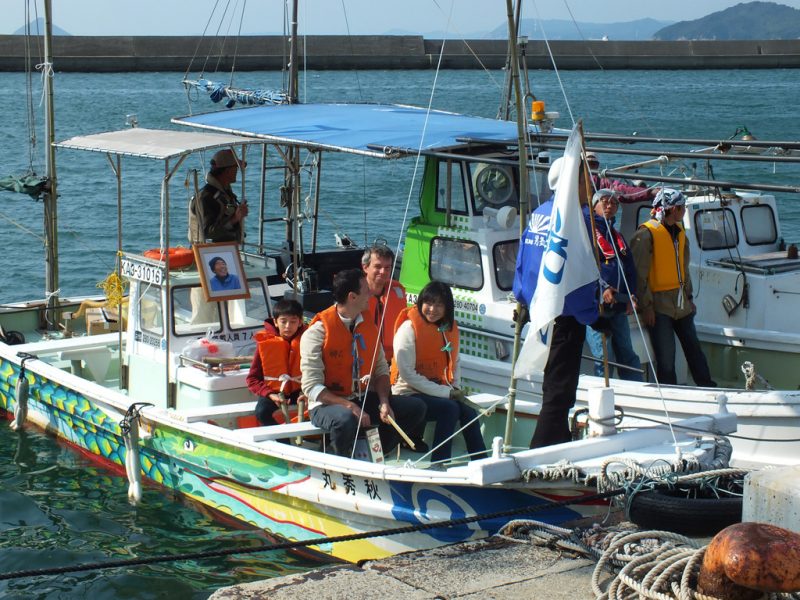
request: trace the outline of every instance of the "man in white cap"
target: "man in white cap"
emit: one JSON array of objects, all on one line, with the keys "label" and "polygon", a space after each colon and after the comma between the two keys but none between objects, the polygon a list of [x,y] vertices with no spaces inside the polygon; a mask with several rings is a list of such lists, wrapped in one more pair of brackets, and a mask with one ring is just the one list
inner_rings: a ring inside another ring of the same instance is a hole
[{"label": "man in white cap", "polygon": [[222,149],[215,153],[210,162],[211,168],[206,177],[207,183],[190,203],[189,212],[189,241],[193,243],[216,242],[229,242],[242,243],[244,239],[244,219],[248,213],[247,201],[239,202],[231,187],[236,180],[240,165],[244,166],[231,149]]},{"label": "man in white cap", "polygon": [[[586,326],[598,322],[598,301],[597,286],[594,282],[571,291],[566,297],[562,313],[555,320],[551,335],[550,349],[543,374],[542,391],[542,405],[530,447],[535,448],[566,442],[571,439],[569,427],[569,411],[575,404]],[[521,238],[513,289],[513,293],[522,305],[529,308],[534,294],[550,228],[551,215],[554,201],[552,197],[531,213],[528,227]],[[548,174],[548,182],[551,189],[556,189],[564,162],[562,157],[553,162]],[[579,170],[578,193],[583,205],[587,203],[583,163]],[[589,213],[584,209],[584,218],[589,229]]]},{"label": "man in white cap", "polygon": [[661,384],[677,384],[675,365],[675,335],[680,342],[695,384],[704,387],[716,387],[716,383],[711,378],[706,358],[700,346],[694,323],[695,306],[693,302],[693,291],[689,271],[689,248],[682,224],[686,209],[684,195],[675,189],[661,188],[653,203],[652,218],[639,227],[630,241],[637,273],[638,309],[644,324],[648,327],[655,356],[657,379]]}]

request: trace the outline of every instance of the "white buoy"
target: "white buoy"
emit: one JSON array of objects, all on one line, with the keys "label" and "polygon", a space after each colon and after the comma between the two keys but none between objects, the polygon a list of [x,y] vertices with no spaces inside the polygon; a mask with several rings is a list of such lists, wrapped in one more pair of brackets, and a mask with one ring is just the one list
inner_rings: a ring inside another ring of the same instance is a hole
[{"label": "white buoy", "polygon": [[14,411],[14,419],[10,425],[11,429],[15,431],[21,430],[27,417],[28,407],[29,385],[25,372],[24,366],[22,366],[15,386],[15,393],[16,405]]},{"label": "white buoy", "polygon": [[129,427],[127,431],[123,433],[123,437],[126,451],[125,462],[126,472],[129,483],[128,496],[130,502],[135,505],[140,501],[142,496],[141,467],[140,458],[138,450],[139,427],[138,420],[135,416],[129,420]]}]

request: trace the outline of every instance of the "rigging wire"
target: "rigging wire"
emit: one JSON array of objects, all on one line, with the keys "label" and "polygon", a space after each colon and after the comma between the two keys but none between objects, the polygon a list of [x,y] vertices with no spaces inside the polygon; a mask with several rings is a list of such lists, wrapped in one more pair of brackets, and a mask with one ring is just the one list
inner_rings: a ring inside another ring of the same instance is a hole
[{"label": "rigging wire", "polygon": [[[395,245],[395,258],[392,267],[393,273],[397,263],[397,256],[401,245],[409,214],[412,196],[422,160],[422,148],[426,137],[429,119],[432,108],[446,44],[443,39],[438,58],[433,83],[426,110],[425,117],[420,135],[420,142],[415,157],[413,169],[402,220],[400,226],[400,234]],[[456,0],[452,0],[445,27],[445,35],[449,28]],[[381,344],[376,344],[372,356],[370,374],[374,367]],[[386,313],[384,310],[381,315],[381,321],[379,325],[379,331],[383,330]],[[365,393],[361,403],[361,409],[364,413],[366,398]],[[355,454],[356,440],[355,437],[351,453],[351,457]],[[387,285],[386,292],[387,297],[391,291],[392,285]],[[360,419],[357,426],[359,430],[361,426]]]},{"label": "rigging wire", "polygon": [[[25,41],[24,45],[25,59],[26,103],[26,121],[28,132],[28,152],[29,172],[35,172],[34,167],[35,150],[37,145],[37,137],[35,112],[33,98],[33,58],[31,48],[33,36],[31,30],[31,19],[30,8],[31,0],[25,3]],[[38,56],[42,56],[41,41],[41,36],[39,30],[39,25],[38,8],[35,0],[33,0],[33,9],[35,17],[36,34],[35,38],[39,46],[39,51]]]},{"label": "rigging wire", "polygon": [[[212,21],[215,12],[219,3],[219,0],[217,0],[210,14],[199,40],[196,45],[195,50],[184,74],[184,79],[188,78],[190,72],[193,64],[199,52],[201,45],[205,38]],[[205,71],[206,65],[208,59],[208,55],[201,71],[201,78]]]},{"label": "rigging wire", "polygon": [[[233,87],[234,81],[235,67],[238,56],[238,48],[242,33],[242,28],[244,16],[246,10],[247,0],[243,0],[239,21],[239,25],[234,46],[234,51],[231,66],[230,82],[229,85]],[[238,6],[238,0],[237,1]]]},{"label": "rigging wire", "polygon": [[[572,125],[574,128],[576,122],[569,101],[565,88],[548,39],[544,28],[542,28],[542,34],[552,66],[558,82],[569,116]],[[542,20],[536,0],[532,2],[538,20],[541,25]]]}]

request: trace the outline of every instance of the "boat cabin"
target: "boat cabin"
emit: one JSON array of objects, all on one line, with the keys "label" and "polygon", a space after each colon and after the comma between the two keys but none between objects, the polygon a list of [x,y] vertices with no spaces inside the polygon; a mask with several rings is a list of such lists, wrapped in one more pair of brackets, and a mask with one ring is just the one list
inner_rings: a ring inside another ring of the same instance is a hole
[{"label": "boat cabin", "polygon": [[[122,272],[131,282],[125,359],[129,393],[135,398],[146,398],[158,406],[178,408],[199,407],[245,402],[252,399],[245,382],[247,369],[239,366],[248,366],[255,349],[254,334],[263,329],[263,321],[270,317],[270,296],[268,280],[277,274],[274,259],[243,252],[241,256],[249,297],[218,301],[206,300],[197,266],[193,265],[181,270],[171,269],[167,279],[163,263],[139,255],[125,254],[122,261]],[[205,353],[200,345],[201,338],[210,341],[218,349],[224,348],[218,363],[208,362],[203,355],[214,357],[215,352]]]}]

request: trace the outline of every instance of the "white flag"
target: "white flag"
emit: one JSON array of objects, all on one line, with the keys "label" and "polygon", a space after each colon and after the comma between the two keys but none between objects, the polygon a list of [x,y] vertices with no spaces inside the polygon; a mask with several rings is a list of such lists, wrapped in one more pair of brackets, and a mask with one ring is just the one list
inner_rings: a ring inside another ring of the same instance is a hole
[{"label": "white flag", "polygon": [[571,132],[566,145],[551,214],[548,236],[529,312],[531,320],[527,334],[515,367],[514,377],[524,377],[543,370],[548,355],[553,321],[562,314],[566,297],[570,292],[599,279],[599,274],[594,253],[580,205],[578,189],[581,151],[580,135],[577,126]]}]

